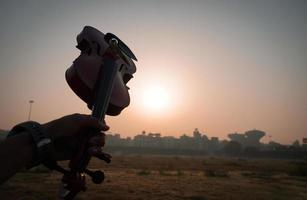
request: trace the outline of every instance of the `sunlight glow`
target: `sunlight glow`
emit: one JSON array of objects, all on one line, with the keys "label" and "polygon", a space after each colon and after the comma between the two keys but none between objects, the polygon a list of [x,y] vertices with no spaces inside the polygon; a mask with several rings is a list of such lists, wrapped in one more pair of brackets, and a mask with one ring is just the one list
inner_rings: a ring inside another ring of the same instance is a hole
[{"label": "sunlight glow", "polygon": [[147,110],[150,111],[156,111],[160,112],[167,108],[169,106],[170,102],[170,98],[169,93],[167,90],[160,86],[154,86],[156,87],[147,88],[143,95],[143,103]]}]

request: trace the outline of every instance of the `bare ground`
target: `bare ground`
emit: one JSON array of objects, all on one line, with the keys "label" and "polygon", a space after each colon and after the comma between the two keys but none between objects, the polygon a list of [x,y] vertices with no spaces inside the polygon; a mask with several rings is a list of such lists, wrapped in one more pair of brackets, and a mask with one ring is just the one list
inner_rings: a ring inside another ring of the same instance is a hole
[{"label": "bare ground", "polygon": [[[88,191],[80,193],[76,199],[100,199],[117,200],[121,199],[134,200],[162,200],[187,200],[246,199],[251,200],[270,199],[288,199],[307,199],[307,162],[299,161],[273,160],[251,160],[235,158],[203,157],[147,156],[115,156],[111,164],[105,164],[100,161],[94,159],[91,163],[91,168],[98,169],[103,168],[106,175],[106,179],[102,185],[94,185],[88,178]],[[49,172],[39,167],[36,171],[29,172],[29,171],[20,172],[4,184],[0,186],[0,199],[57,199],[57,193],[58,185],[61,175],[56,172]]]}]

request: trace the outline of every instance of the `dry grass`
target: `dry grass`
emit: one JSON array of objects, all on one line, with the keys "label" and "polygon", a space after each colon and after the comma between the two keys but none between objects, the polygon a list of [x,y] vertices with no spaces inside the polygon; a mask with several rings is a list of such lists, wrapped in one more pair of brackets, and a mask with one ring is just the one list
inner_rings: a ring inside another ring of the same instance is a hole
[{"label": "dry grass", "polygon": [[[260,199],[307,199],[307,178],[305,174],[307,163],[303,162],[276,160],[253,160],[207,157],[187,157],[153,156],[115,156],[111,164],[105,164],[97,160],[91,161],[91,168],[103,168],[106,174],[106,181],[101,185],[96,185],[88,181],[88,191],[80,194],[77,199],[106,199],[111,200],[124,199],[139,200],[143,199],[150,200],[173,200],[177,199],[188,200],[241,199],[257,200]],[[0,199],[56,199],[58,183],[61,176],[55,172],[49,173],[43,170],[31,172],[23,172],[18,174],[9,181],[0,187]]]}]

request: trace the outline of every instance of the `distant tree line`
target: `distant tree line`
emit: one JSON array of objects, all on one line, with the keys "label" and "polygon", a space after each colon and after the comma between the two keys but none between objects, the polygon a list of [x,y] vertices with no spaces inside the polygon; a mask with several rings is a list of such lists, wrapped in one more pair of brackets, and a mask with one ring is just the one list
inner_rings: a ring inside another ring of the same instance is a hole
[{"label": "distant tree line", "polygon": [[[262,158],[276,158],[299,159],[307,159],[307,144],[301,144],[297,139],[290,145],[283,145],[273,141],[266,144],[259,142],[266,134],[264,131],[254,129],[247,131],[244,133],[232,133],[227,135],[230,140],[221,140],[217,137],[212,137],[210,138],[203,134],[196,128],[191,136],[184,134],[178,138],[171,136],[163,136],[159,133],[146,133],[145,131],[133,137],[122,138],[119,134],[107,134],[107,139],[106,150],[112,153],[129,154],[159,154],[182,155],[212,155],[235,156]],[[0,128],[0,140],[5,138],[8,131],[2,130]]]},{"label": "distant tree line", "polygon": [[218,155],[233,156],[279,158],[290,158],[307,159],[307,145],[301,145],[297,140],[291,145],[284,145],[271,141],[267,144],[261,143],[260,140],[267,134],[263,131],[257,130],[251,130],[247,131],[243,134],[239,133],[234,133],[228,134],[229,140],[221,140],[217,137],[208,138],[205,134],[200,133],[198,129],[195,129],[192,136],[188,136],[184,134],[178,138],[171,136],[163,136],[159,133],[146,133],[145,131],[133,137],[121,138],[120,134],[107,134],[107,142],[106,149],[110,151],[125,154],[129,153],[157,154],[194,155]]}]

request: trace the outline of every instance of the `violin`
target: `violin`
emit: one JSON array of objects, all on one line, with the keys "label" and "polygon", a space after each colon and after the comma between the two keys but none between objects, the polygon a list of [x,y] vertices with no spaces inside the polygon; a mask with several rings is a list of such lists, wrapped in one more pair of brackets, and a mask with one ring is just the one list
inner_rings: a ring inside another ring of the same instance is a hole
[{"label": "violin", "polygon": [[[92,116],[103,122],[105,115],[115,116],[120,114],[122,110],[130,104],[129,88],[127,84],[137,70],[133,60],[137,61],[137,59],[130,49],[118,37],[111,33],[104,34],[93,27],[85,26],[81,33],[77,37],[77,47],[81,52],[77,59],[75,59],[71,67],[68,68],[65,74],[66,80],[68,84],[75,94],[81,98],[86,103],[88,108],[92,110]],[[81,191],[86,191],[85,178],[85,174],[89,175],[94,183],[99,184],[103,182],[105,174],[101,171],[92,171],[86,168],[90,161],[91,157],[87,151],[89,147],[88,139],[100,133],[95,130],[88,130],[87,133],[83,134],[76,152],[74,152],[72,158],[69,162],[69,170],[65,169],[53,161],[45,163],[45,166],[63,173],[63,177],[60,187],[60,198],[67,200],[72,199]],[[108,163],[111,162],[111,155],[104,153],[99,157]]]}]

